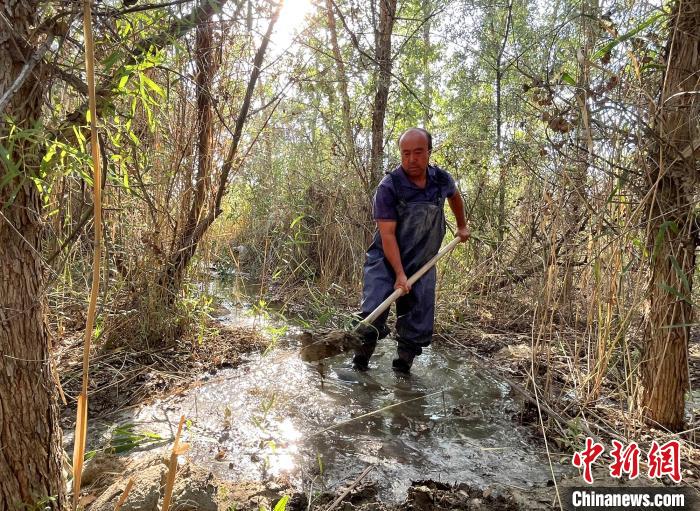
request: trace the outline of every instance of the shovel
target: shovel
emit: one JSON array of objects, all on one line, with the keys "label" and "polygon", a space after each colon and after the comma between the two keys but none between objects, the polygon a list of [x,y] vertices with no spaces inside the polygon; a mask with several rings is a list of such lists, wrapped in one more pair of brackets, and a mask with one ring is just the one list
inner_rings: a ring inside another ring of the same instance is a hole
[{"label": "shovel", "polygon": [[[302,345],[301,350],[301,359],[306,362],[315,362],[360,347],[362,343],[361,337],[357,334],[357,330],[363,326],[369,326],[401,296],[405,293],[403,289],[399,288],[383,301],[371,314],[355,325],[351,331],[329,331],[313,334],[305,330],[299,337]],[[460,241],[458,237],[452,240],[448,245],[443,248],[408,279],[408,284],[411,286],[441,259],[455,248]]]}]

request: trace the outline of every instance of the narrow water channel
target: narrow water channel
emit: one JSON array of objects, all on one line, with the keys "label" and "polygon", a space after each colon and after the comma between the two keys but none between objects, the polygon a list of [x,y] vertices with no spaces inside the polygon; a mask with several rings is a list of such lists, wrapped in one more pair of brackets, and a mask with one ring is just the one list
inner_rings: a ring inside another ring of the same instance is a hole
[{"label": "narrow water channel", "polygon": [[[412,480],[429,479],[445,482],[466,482],[478,487],[514,486],[523,488],[542,484],[553,477],[546,457],[512,418],[518,409],[508,385],[482,373],[456,352],[436,344],[417,359],[411,377],[396,377],[391,369],[395,343],[389,338],[379,346],[366,374],[351,370],[349,356],[341,355],[330,360],[321,375],[317,368],[300,361],[297,343],[292,336],[280,340],[268,353],[255,355],[238,367],[207,376],[188,391],[140,409],[133,420],[142,428],[169,436],[183,413],[191,424],[187,435],[192,459],[226,480],[275,480],[308,491],[313,480],[313,489],[332,488],[357,476],[367,465],[375,465],[367,479],[376,481],[381,497],[389,501],[401,501]],[[220,320],[230,324],[249,323],[256,320],[228,303],[233,312]]]}]

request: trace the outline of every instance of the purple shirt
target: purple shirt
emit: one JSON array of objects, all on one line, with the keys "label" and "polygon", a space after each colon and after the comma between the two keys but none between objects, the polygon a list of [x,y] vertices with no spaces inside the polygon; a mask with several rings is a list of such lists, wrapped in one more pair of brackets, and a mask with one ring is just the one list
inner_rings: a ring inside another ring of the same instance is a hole
[{"label": "purple shirt", "polygon": [[[399,165],[392,173],[400,186],[400,195],[407,203],[420,202],[433,202],[439,198],[451,198],[457,191],[455,181],[449,173],[436,166],[429,165],[427,171],[427,180],[425,188],[421,189],[410,181],[403,168]],[[394,181],[388,173],[378,185],[374,198],[373,211],[373,219],[378,220],[398,220],[396,207],[399,197],[398,192],[394,187]]]}]

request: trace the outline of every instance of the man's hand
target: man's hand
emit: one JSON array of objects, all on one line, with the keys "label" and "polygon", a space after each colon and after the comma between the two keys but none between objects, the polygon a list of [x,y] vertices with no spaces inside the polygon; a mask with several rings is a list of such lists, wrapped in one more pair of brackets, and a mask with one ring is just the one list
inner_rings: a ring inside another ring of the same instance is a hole
[{"label": "man's hand", "polygon": [[471,238],[470,228],[467,224],[466,226],[458,228],[456,232],[456,236],[459,237],[461,242],[464,242]]},{"label": "man's hand", "polygon": [[397,275],[394,287],[394,289],[403,289],[405,294],[410,293],[411,286],[408,282],[407,276],[403,273]]},{"label": "man's hand", "polygon": [[394,271],[396,277],[394,289],[403,289],[404,293],[408,293],[411,287],[405,274],[401,260],[400,253],[395,233],[397,221],[390,221],[378,220],[377,222],[385,257]]}]

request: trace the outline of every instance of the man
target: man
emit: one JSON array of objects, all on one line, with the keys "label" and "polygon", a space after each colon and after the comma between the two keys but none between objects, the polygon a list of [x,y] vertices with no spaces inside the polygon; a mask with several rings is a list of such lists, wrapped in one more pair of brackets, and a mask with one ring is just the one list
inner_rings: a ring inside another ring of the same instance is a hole
[{"label": "man", "polygon": [[[452,177],[445,171],[429,164],[432,147],[432,136],[422,128],[411,128],[401,135],[398,142],[402,164],[383,178],[375,193],[373,215],[378,227],[372,244],[368,250],[364,267],[364,282],[361,317],[366,317],[396,289],[402,289],[405,293],[396,301],[397,358],[393,360],[392,367],[396,372],[408,374],[414,359],[432,340],[434,318],[436,271],[434,267],[411,286],[407,279],[439,251],[446,229],[444,213],[444,200],[448,201],[457,223],[457,236],[465,242],[471,235],[466,221],[463,202]],[[369,326],[362,328],[363,346],[354,352],[353,365],[357,370],[367,370],[369,361],[379,339],[386,337],[389,332],[386,323],[388,310]]]}]

